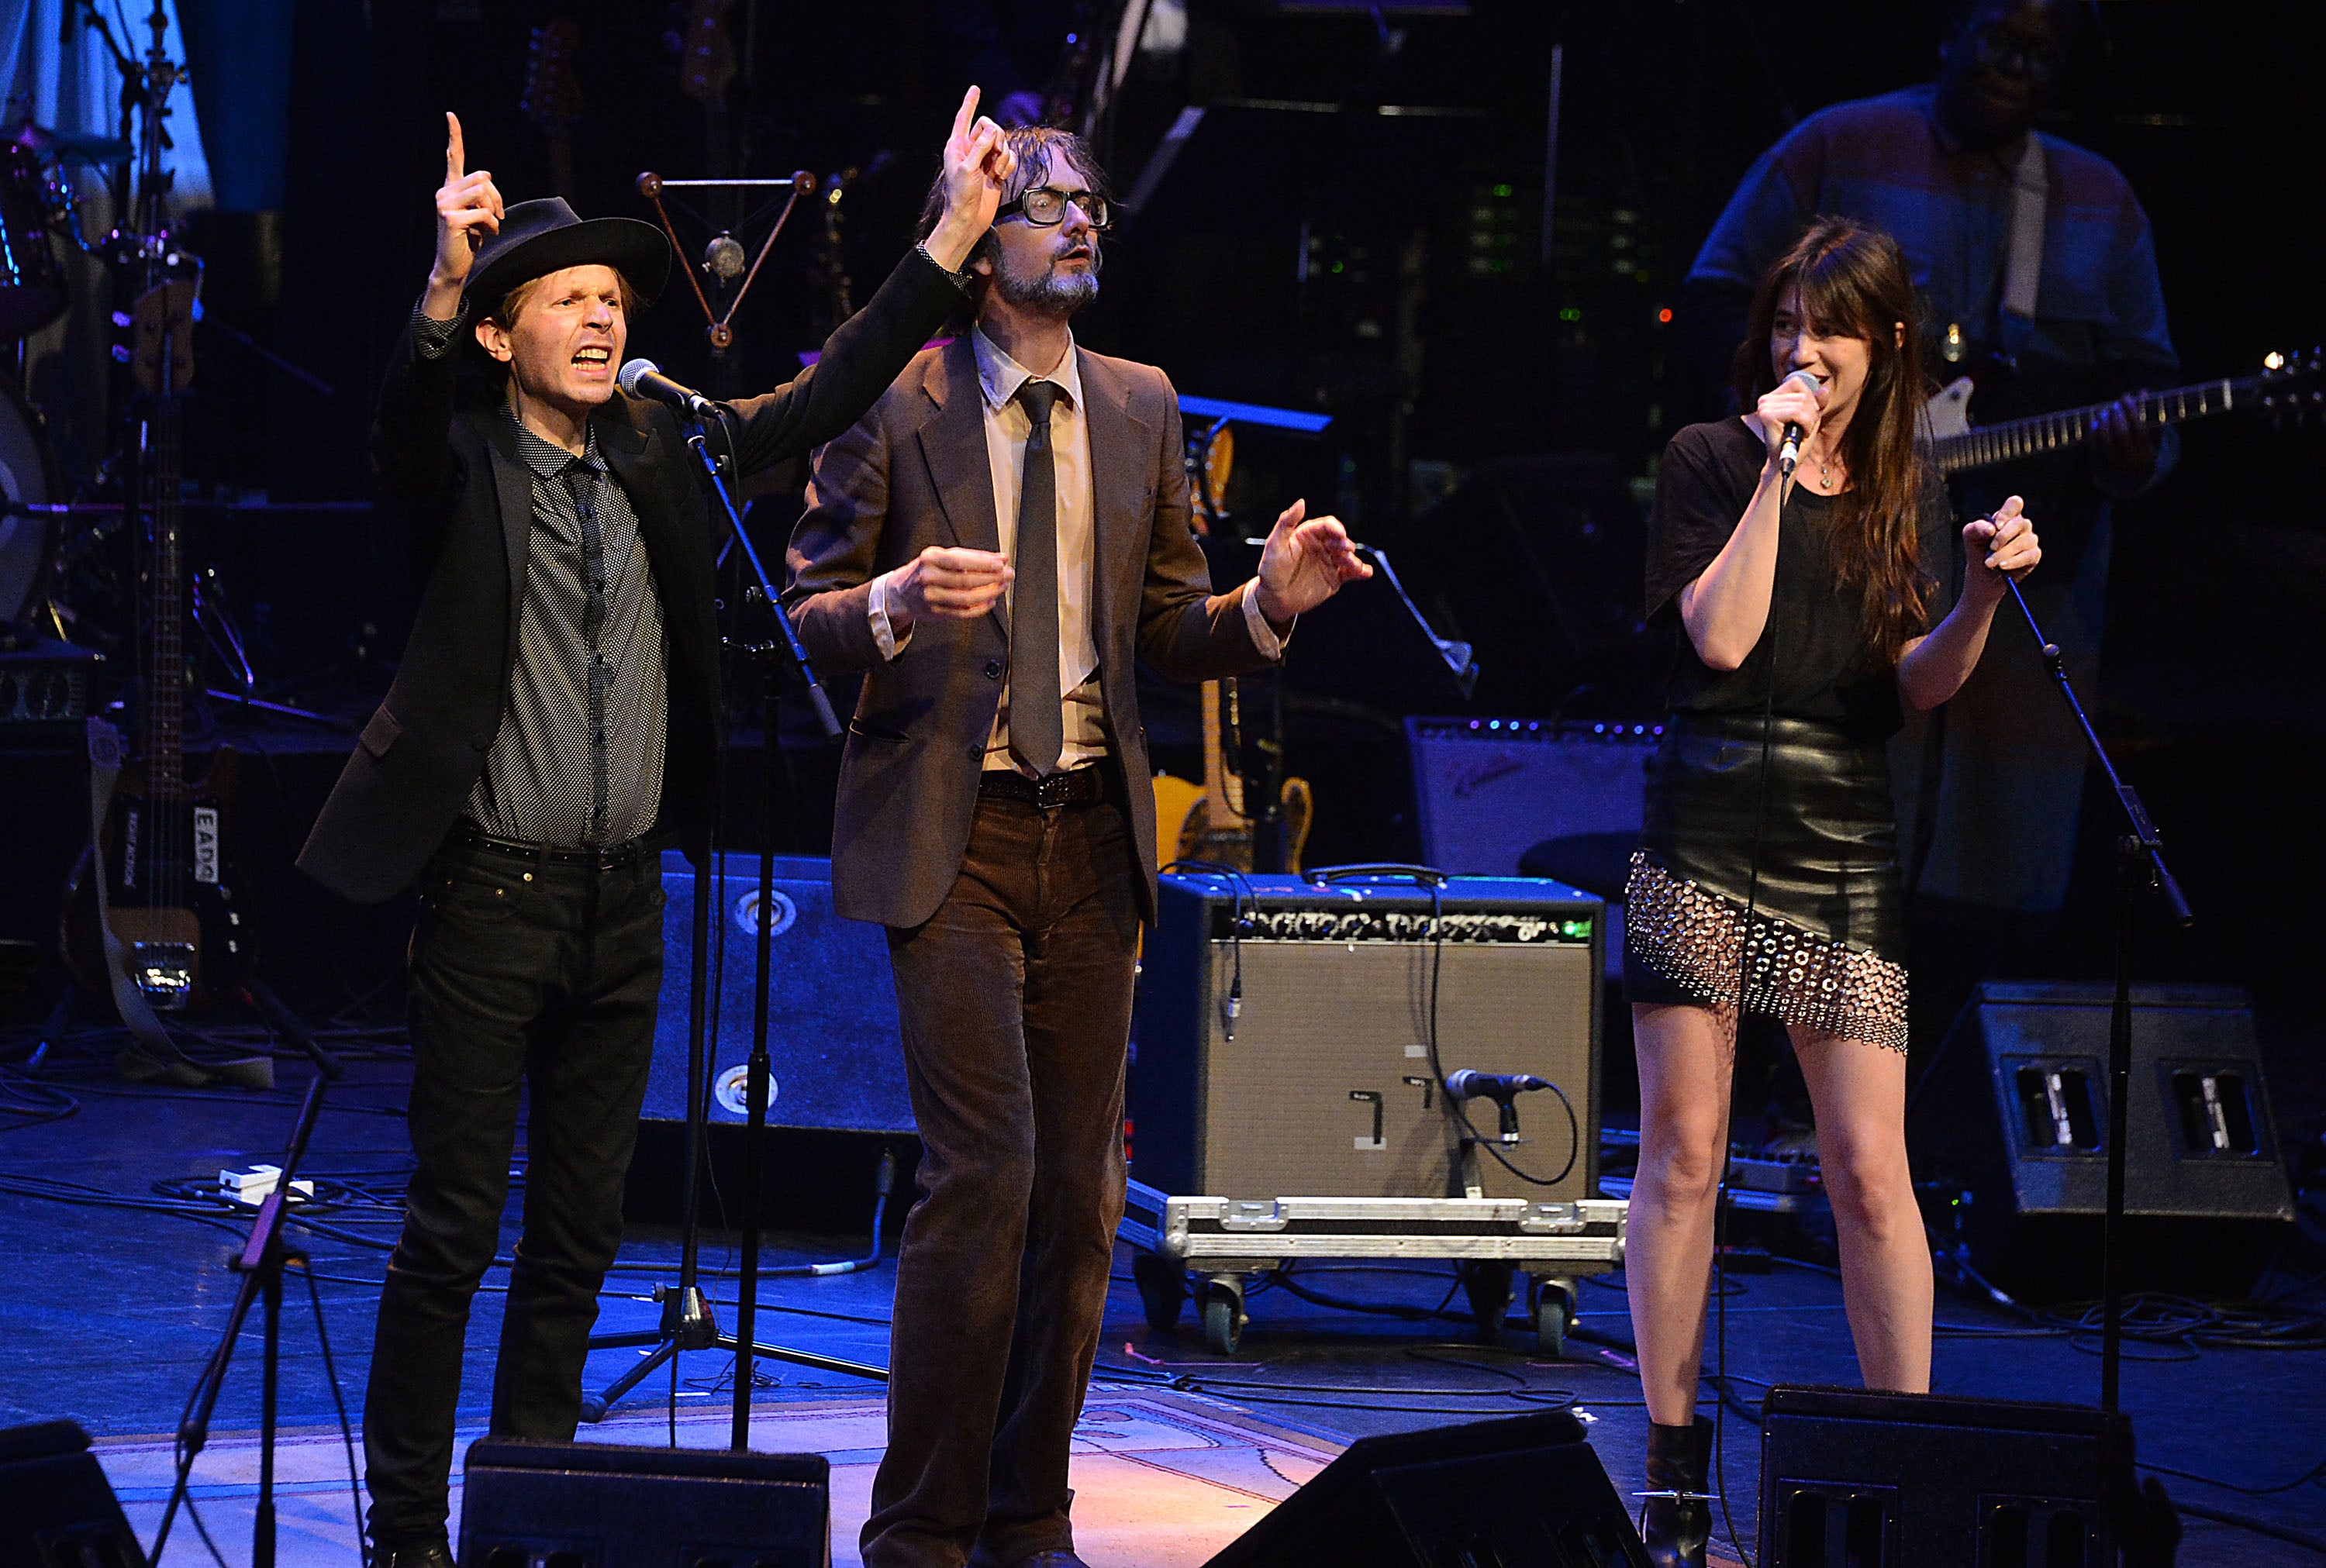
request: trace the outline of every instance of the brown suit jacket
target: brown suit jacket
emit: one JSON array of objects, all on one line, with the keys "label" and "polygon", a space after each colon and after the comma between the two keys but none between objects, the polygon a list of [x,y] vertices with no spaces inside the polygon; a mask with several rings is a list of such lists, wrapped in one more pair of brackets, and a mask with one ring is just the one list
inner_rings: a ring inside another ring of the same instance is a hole
[{"label": "brown suit jacket", "polygon": [[[811,657],[826,670],[870,669],[862,696],[848,728],[835,810],[833,877],[836,910],[844,916],[908,928],[929,919],[952,886],[965,856],[984,753],[1009,668],[1009,622],[1001,607],[975,620],[921,619],[894,661],[883,662],[869,620],[870,580],[935,545],[999,550],[999,533],[974,355],[967,336],[918,356],[861,422],[816,453],[806,508],[791,541],[784,602]],[[1143,911],[1152,919],[1156,834],[1154,803],[1133,669],[1139,658],[1168,678],[1194,682],[1265,666],[1244,621],[1242,589],[1212,595],[1205,560],[1192,535],[1177,394],[1159,369],[1077,349],[1089,434],[1096,545],[1094,627],[1112,766],[1120,769],[1138,858]]]}]

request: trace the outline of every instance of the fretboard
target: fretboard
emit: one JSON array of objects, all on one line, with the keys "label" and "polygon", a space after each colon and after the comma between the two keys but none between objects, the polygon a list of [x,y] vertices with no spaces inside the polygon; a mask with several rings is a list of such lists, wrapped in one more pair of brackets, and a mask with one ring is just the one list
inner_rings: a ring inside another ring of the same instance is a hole
[{"label": "fretboard", "polygon": [[149,562],[152,576],[145,749],[152,796],[169,799],[183,796],[183,578],[181,538],[179,413],[175,398],[165,392],[154,398],[147,420],[146,487],[151,532]]},{"label": "fretboard", "polygon": [[[2087,440],[2096,419],[2111,405],[2103,403],[1976,428],[1962,434],[1940,438],[1932,443],[1931,457],[1940,472],[1949,474],[2011,461],[2076,447]],[[2216,380],[2141,395],[2135,400],[2140,423],[2158,428],[2252,406],[2273,377]]]}]

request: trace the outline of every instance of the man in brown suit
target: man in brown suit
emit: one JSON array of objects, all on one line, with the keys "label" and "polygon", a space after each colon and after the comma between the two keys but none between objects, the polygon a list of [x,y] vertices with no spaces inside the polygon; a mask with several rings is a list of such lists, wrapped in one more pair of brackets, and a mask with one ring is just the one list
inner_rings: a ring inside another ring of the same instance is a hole
[{"label": "man in brown suit", "polygon": [[1099,166],[1072,135],[1032,127],[1008,134],[1018,170],[994,223],[969,259],[973,328],[916,359],[864,421],[817,454],[806,512],[791,543],[786,604],[816,661],[870,671],[845,744],[835,816],[833,887],[839,913],[888,926],[909,1082],[925,1153],[898,1266],[892,1336],[889,1436],[862,1542],[869,1568],[1077,1568],[1068,1517],[1067,1453],[1095,1350],[1126,1180],[1119,1126],[1139,927],[1154,914],[1154,811],[1133,663],[1190,682],[1263,667],[1278,659],[1295,617],[1369,572],[1337,521],[1288,508],[1271,533],[1255,579],[1216,596],[1192,534],[1176,393],[1158,369],[1077,349],[1067,323],[1094,294],[1109,207]]}]

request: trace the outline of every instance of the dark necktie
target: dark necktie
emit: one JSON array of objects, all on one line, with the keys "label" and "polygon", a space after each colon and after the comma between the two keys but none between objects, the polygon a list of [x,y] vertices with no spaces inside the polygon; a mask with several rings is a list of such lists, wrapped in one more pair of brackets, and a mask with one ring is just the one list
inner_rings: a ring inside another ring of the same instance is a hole
[{"label": "dark necktie", "polygon": [[1015,394],[1029,413],[1031,427],[1025,450],[1015,547],[1015,577],[1012,592],[1009,734],[1011,752],[1038,775],[1055,771],[1063,744],[1062,695],[1060,691],[1055,461],[1050,439],[1052,408],[1063,390],[1054,383],[1029,379]]}]

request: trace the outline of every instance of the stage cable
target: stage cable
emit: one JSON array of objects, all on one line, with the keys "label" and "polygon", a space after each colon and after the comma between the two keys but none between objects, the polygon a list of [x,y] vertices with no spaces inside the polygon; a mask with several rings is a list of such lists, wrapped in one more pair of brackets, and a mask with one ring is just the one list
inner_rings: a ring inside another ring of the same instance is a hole
[{"label": "stage cable", "polygon": [[1735,1528],[1726,1483],[1725,1448],[1726,1419],[1732,1395],[1726,1366],[1726,1280],[1724,1252],[1734,1169],[1733,1123],[1743,1027],[1749,993],[1754,946],[1753,929],[1767,828],[1772,745],[1773,701],[1782,638],[1777,591],[1782,552],[1783,506],[1791,493],[1790,481],[1782,479],[1777,520],[1778,540],[1772,557],[1765,630],[1769,656],[1763,688],[1754,827],[1748,864],[1747,896],[1739,930],[1738,987],[1729,1028],[1728,1092],[1721,1132],[1723,1155],[1721,1180],[1716,1194],[1711,1285],[1716,1322],[1715,1386],[1717,1390],[1710,1471],[1724,1527],[1737,1558],[1748,1568],[1756,1568],[1756,1555],[1746,1553]]}]

